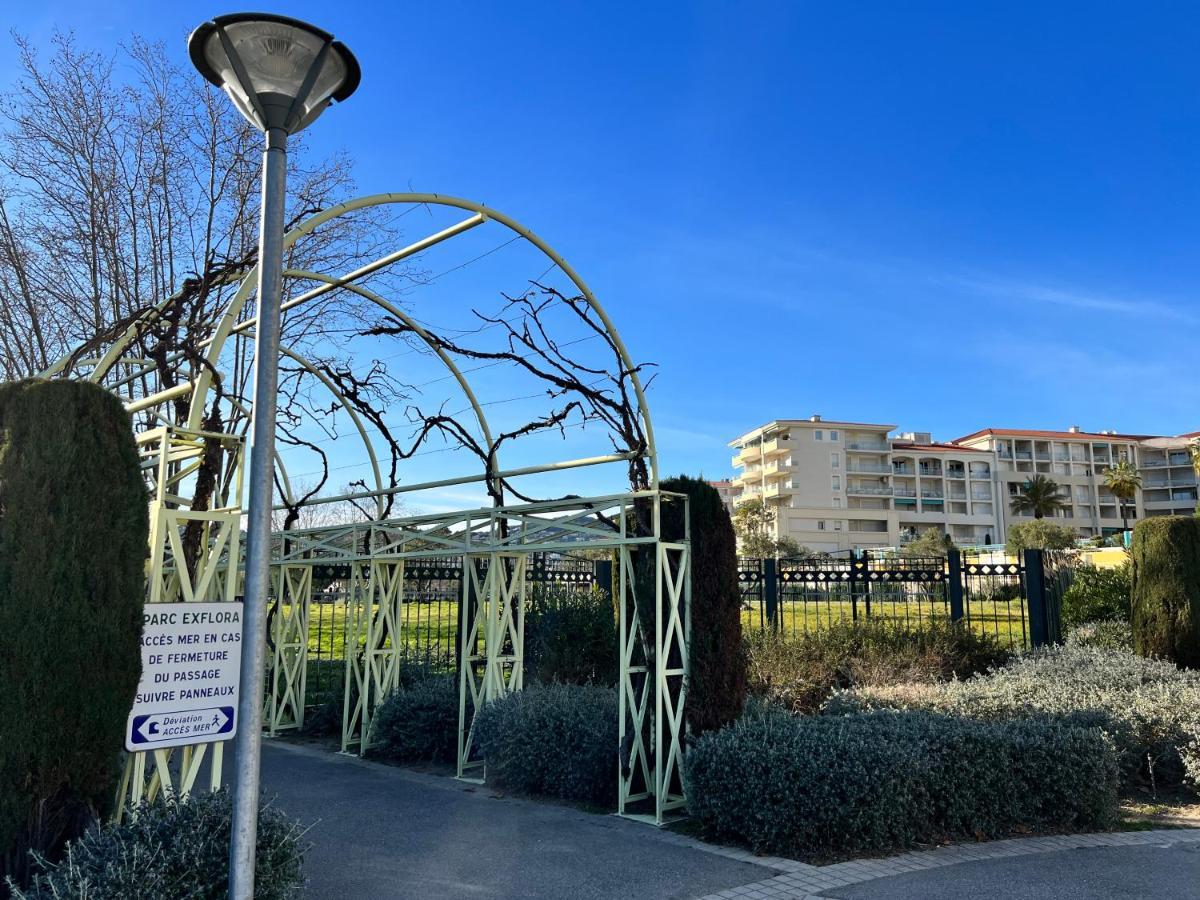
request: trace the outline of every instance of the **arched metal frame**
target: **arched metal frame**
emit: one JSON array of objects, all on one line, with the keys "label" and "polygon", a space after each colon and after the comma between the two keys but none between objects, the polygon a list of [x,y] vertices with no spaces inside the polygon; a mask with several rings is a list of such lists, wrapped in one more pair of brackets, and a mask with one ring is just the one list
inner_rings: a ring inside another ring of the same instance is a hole
[{"label": "arched metal frame", "polygon": [[[283,303],[286,312],[336,289],[350,290],[404,324],[436,354],[470,403],[484,446],[494,446],[491,425],[466,376],[418,323],[384,297],[354,282],[488,222],[496,222],[535,247],[568,277],[603,326],[630,380],[646,445],[643,450],[502,470],[496,460],[489,472],[409,485],[386,485],[368,428],[335,383],[300,354],[287,348],[281,352],[315,378],[349,416],[371,466],[375,490],[321,500],[374,498],[380,516],[386,495],[483,480],[499,487],[500,479],[646,458],[650,483],[647,491],[534,504],[508,505],[497,499],[491,508],[286,533],[277,539],[272,568],[278,603],[265,719],[271,733],[302,724],[308,612],[312,597],[311,565],[350,562],[351,646],[364,648],[363,655],[347,652],[343,749],[367,750],[374,707],[399,684],[400,619],[406,560],[449,554],[462,556],[464,572],[460,622],[460,778],[483,772],[472,742],[474,715],[482,705],[523,687],[523,580],[528,553],[591,547],[617,550],[619,559],[621,764],[619,768],[619,812],[632,815],[642,802],[653,802],[651,820],[659,824],[684,804],[681,775],[690,613],[690,543],[686,531],[686,497],[660,491],[658,457],[648,405],[638,372],[610,317],[576,271],[538,235],[501,212],[465,199],[429,193],[386,193],[345,202],[306,219],[284,237],[284,250],[327,222],[356,211],[393,204],[419,204],[455,208],[470,213],[467,218],[340,277],[297,269],[285,270],[285,277],[319,283]],[[256,319],[241,316],[257,282],[257,268],[246,272],[204,346],[207,364],[194,381],[126,402],[130,411],[145,410],[190,395],[189,418],[183,427],[162,426],[140,440],[148,467],[160,470],[156,515],[165,523],[151,567],[151,600],[232,598],[238,583],[237,527],[244,444],[237,435],[219,436],[236,444],[234,498],[219,497],[214,510],[190,512],[183,497],[168,491],[198,465],[212,377],[230,336],[251,337]],[[186,576],[173,576],[181,524],[198,516],[224,540],[211,544],[203,567],[225,571],[205,596],[191,596]],[[124,359],[125,352],[147,323],[166,309],[169,299],[129,326],[94,364],[87,378],[121,388],[152,370],[140,360]],[[170,753],[161,750],[150,773],[145,754],[133,754],[123,780],[123,795],[136,799],[172,790]],[[198,776],[203,747],[185,752],[177,791],[188,791]],[[662,531],[663,505],[683,504],[684,535],[667,538]],[[296,504],[286,470],[277,454],[277,468],[286,501]],[[649,633],[638,608],[653,602],[654,635]],[[220,745],[213,746],[211,784],[219,782]],[[111,379],[115,365],[134,365],[134,371]],[[42,374],[67,375],[66,360]],[[252,412],[239,405],[248,426]]]}]

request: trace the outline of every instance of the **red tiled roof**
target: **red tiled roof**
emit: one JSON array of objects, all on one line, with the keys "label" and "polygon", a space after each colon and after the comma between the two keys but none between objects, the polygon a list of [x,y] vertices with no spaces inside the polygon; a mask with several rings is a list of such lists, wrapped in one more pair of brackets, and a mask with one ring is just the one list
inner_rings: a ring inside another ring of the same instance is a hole
[{"label": "red tiled roof", "polygon": [[952,443],[936,442],[928,444],[904,442],[893,442],[892,449],[899,449],[926,452],[986,453],[991,452],[983,449],[963,447]]},{"label": "red tiled roof", "polygon": [[1117,433],[1107,434],[1081,431],[1077,432],[1064,431],[1018,429],[985,428],[954,440],[952,443],[960,444],[966,441],[987,435],[995,435],[999,436],[1062,439],[1072,439],[1129,440],[1138,441],[1160,436],[1156,435],[1126,434]]}]

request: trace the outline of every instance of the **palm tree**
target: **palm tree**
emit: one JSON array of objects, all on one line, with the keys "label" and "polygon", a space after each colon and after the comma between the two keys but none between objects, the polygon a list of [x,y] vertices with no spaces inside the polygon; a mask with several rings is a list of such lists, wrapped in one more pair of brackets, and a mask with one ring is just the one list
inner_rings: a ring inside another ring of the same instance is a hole
[{"label": "palm tree", "polygon": [[1123,526],[1123,531],[1128,531],[1128,519],[1127,502],[1134,499],[1142,483],[1141,477],[1136,468],[1126,459],[1121,459],[1116,465],[1104,470],[1103,474],[1104,484],[1119,501]]},{"label": "palm tree", "polygon": [[1011,498],[1010,504],[1014,513],[1032,513],[1035,519],[1041,519],[1060,510],[1067,508],[1070,504],[1069,498],[1061,493],[1057,482],[1043,475],[1035,474],[1022,485],[1021,492]]}]

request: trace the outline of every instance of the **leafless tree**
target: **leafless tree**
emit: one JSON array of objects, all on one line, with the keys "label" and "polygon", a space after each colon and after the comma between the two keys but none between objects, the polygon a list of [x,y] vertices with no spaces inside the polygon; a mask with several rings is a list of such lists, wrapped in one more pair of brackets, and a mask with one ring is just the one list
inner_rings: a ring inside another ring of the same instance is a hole
[{"label": "leafless tree", "polygon": [[[233,111],[225,98],[173,62],[162,46],[134,39],[111,55],[80,48],[70,35],[58,34],[44,57],[24,38],[15,38],[21,73],[14,87],[0,98],[0,378],[33,376],[65,356],[76,375],[129,329],[134,333],[124,361],[105,380],[124,397],[147,396],[208,374],[213,388],[201,425],[205,431],[238,433],[247,423],[252,345],[249,328],[229,343],[215,366],[204,351],[234,291],[256,261],[261,137]],[[386,477],[394,486],[399,464],[435,437],[463,446],[491,473],[500,446],[534,433],[591,425],[607,430],[615,450],[633,453],[629,473],[633,488],[647,487],[646,442],[630,382],[645,366],[626,367],[611,337],[584,300],[537,283],[493,314],[477,313],[481,328],[503,337],[494,347],[473,340],[470,331],[454,338],[432,334],[433,345],[454,357],[513,365],[545,386],[548,411],[495,436],[490,447],[443,408],[424,408],[382,362],[355,358],[343,337],[390,338],[416,346],[412,329],[394,318],[381,319],[356,293],[335,289],[284,318],[284,344],[310,362],[380,436],[388,454]],[[304,523],[303,504],[328,491],[330,467],[322,444],[337,437],[336,411],[308,368],[282,360],[279,443],[305,449],[319,461],[320,475],[293,492],[280,524],[287,529]],[[290,248],[286,267],[325,273],[346,272],[397,247],[398,225],[385,212],[368,211],[334,219]],[[300,137],[289,147],[289,224],[345,199],[353,189],[348,160],[341,156],[315,160]],[[227,452],[213,441],[194,480],[191,508],[201,510],[223,494],[234,474]],[[546,320],[559,314],[605,347],[606,357],[594,364],[570,357]],[[187,423],[191,401],[184,396],[168,410],[145,414],[141,426]],[[371,288],[419,283],[420,270],[390,267]],[[531,499],[506,482],[488,481],[491,497]],[[303,281],[287,279],[285,299],[306,287]],[[184,538],[191,554],[201,538],[198,528]],[[384,499],[384,515],[396,511],[391,495]]]}]

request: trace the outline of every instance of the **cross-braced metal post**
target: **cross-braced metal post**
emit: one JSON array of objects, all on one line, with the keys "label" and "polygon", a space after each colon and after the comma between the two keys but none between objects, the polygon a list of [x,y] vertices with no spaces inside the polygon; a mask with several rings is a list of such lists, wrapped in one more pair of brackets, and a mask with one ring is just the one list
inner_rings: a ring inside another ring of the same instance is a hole
[{"label": "cross-braced metal post", "polygon": [[495,552],[486,554],[471,554],[464,557],[462,606],[463,614],[459,659],[460,696],[459,708],[458,777],[463,778],[475,770],[482,770],[483,764],[474,751],[474,727],[477,714],[488,703],[522,689],[524,677],[524,622],[527,554],[523,552]]},{"label": "cross-braced metal post", "polygon": [[308,626],[312,593],[312,566],[285,564],[272,567],[272,584],[275,601],[274,613],[270,622],[270,655],[268,663],[268,684],[264,699],[264,722],[269,734],[274,737],[279,731],[299,728],[303,725],[308,649]]}]

